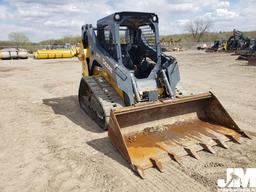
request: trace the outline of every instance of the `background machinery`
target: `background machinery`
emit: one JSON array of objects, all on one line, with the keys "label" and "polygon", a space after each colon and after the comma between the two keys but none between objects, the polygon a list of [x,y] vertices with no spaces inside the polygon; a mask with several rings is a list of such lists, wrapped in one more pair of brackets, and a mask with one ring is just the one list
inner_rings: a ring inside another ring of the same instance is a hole
[{"label": "background machinery", "polygon": [[79,94],[79,102],[82,109],[103,129],[108,129],[108,134],[111,142],[139,175],[144,179],[144,170],[151,167],[156,167],[159,171],[163,171],[165,162],[171,159],[180,162],[182,156],[187,155],[198,158],[197,151],[204,150],[214,154],[213,146],[217,145],[227,149],[226,141],[232,141],[240,143],[240,137],[249,137],[246,133],[239,128],[212,92],[188,96],[183,96],[176,90],[176,86],[180,79],[179,68],[176,59],[161,52],[158,27],[158,16],[153,13],[129,12],[118,12],[97,21],[96,29],[91,24],[83,25],[82,30],[82,40],[79,58],[82,62],[83,76],[80,83]]},{"label": "background machinery", "polygon": [[235,52],[243,49],[247,49],[248,48],[250,43],[250,39],[246,37],[245,38],[243,34],[241,31],[234,29],[233,32],[233,34],[229,37],[227,41],[225,40],[215,40],[212,46],[207,49],[206,48],[206,52],[213,52],[220,51]]},{"label": "background machinery", "polygon": [[206,52],[213,52],[222,51],[226,51],[227,42],[224,40],[219,41],[221,40],[215,40],[212,46],[206,49]]},{"label": "background machinery", "polygon": [[233,35],[231,36],[227,42],[227,50],[231,51],[235,51],[235,55],[239,55],[237,59],[240,60],[247,60],[249,65],[255,65],[256,63],[256,46],[255,39],[249,38],[244,36],[242,32],[234,29],[233,31]]},{"label": "background machinery", "polygon": [[66,58],[70,58],[75,57],[78,55],[80,47],[78,46],[72,46],[68,43],[67,42],[64,46],[58,45],[49,45],[45,47],[45,49],[38,50],[35,52],[34,53],[34,58],[37,59],[49,59]]},{"label": "background machinery", "polygon": [[247,60],[249,65],[256,65],[256,43],[255,39],[249,39],[248,37],[246,46],[244,46],[244,48],[240,50],[236,51],[236,55],[237,54],[239,55],[237,59],[240,60]]}]

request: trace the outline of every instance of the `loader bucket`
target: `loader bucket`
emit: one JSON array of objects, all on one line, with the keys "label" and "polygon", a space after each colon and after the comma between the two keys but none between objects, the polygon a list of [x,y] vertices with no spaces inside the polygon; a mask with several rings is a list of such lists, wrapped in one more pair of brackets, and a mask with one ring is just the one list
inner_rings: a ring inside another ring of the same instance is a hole
[{"label": "loader bucket", "polygon": [[161,173],[164,169],[164,162],[169,161],[170,158],[179,163],[182,156],[189,155],[197,159],[199,158],[197,152],[203,150],[214,153],[214,149],[211,147],[217,145],[227,149],[226,141],[231,141],[240,143],[240,137],[249,137],[246,133],[241,130],[226,111],[215,96],[211,92],[197,95],[179,98],[171,100],[165,100],[154,103],[149,103],[112,110],[109,123],[108,134],[112,143],[129,163],[133,169],[144,179],[144,170],[151,167],[156,167]]}]

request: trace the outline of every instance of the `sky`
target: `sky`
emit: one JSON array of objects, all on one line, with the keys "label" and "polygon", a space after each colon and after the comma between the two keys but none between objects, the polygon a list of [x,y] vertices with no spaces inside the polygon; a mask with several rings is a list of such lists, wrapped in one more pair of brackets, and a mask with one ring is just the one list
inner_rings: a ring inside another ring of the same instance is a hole
[{"label": "sky", "polygon": [[98,19],[118,11],[134,11],[153,12],[159,15],[159,27],[161,35],[184,33],[186,23],[191,20],[202,19],[211,20],[213,24],[210,30],[214,32],[225,31],[230,31],[235,28],[239,30],[246,31],[256,30],[256,0],[122,0],[35,0],[0,0],[0,40],[8,40],[8,34],[11,32],[22,32],[29,37],[30,40],[36,42],[47,39],[54,38],[59,38],[68,35],[79,35],[81,30],[81,26],[89,23],[95,26]]}]

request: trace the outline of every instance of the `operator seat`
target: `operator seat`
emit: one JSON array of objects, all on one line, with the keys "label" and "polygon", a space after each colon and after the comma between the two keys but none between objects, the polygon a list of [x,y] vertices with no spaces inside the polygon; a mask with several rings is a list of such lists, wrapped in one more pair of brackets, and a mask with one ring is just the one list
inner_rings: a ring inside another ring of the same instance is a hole
[{"label": "operator seat", "polygon": [[129,50],[130,52],[132,46],[131,43],[129,43],[127,44],[121,47],[123,48],[121,48],[122,54],[122,61],[124,65],[127,69],[132,70],[134,69],[134,65],[129,53]]}]

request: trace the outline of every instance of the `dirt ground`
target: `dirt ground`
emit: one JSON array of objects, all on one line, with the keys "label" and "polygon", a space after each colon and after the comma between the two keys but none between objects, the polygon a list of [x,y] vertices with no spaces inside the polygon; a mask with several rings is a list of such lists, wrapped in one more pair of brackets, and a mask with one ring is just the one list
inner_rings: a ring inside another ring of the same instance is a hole
[{"label": "dirt ground", "polygon": [[[29,191],[33,192],[38,191],[138,191],[142,192],[151,191],[213,191],[217,189],[216,182],[218,178],[226,178],[225,173],[227,167],[256,167],[256,139],[250,140],[244,139],[242,145],[234,143],[228,143],[229,149],[223,149],[219,147],[215,147],[216,152],[215,156],[204,151],[199,153],[200,161],[189,157],[182,158],[182,166],[172,161],[164,165],[165,172],[161,173],[154,168],[145,171],[146,178],[142,180],[131,170],[126,162],[112,146],[107,136],[90,118],[80,111],[77,99],[78,88],[81,75],[81,66],[78,60],[73,59],[39,60],[22,60],[0,61],[0,187],[0,192]],[[256,66],[248,66],[245,61],[235,61],[236,56],[222,53],[205,53],[201,51],[185,51],[172,53],[177,59],[180,65],[181,79],[179,87],[185,94],[204,92],[210,90],[215,93],[227,110],[242,129],[256,133],[255,123],[256,117]]]}]

